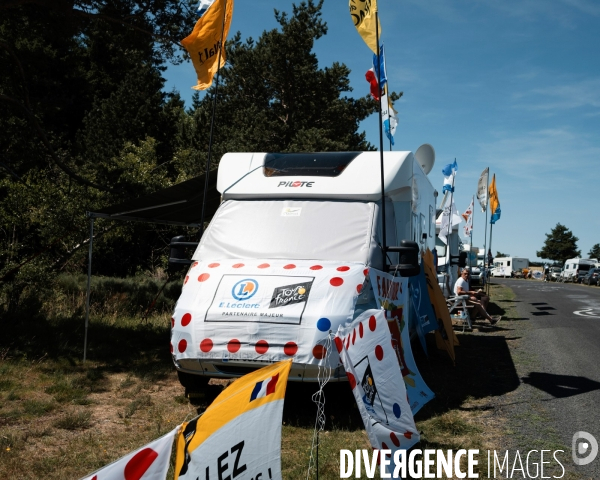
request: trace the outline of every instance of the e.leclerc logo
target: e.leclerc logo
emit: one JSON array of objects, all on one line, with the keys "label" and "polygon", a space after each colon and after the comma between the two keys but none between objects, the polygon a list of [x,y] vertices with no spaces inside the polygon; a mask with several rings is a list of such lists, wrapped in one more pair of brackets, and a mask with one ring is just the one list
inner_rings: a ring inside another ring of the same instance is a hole
[{"label": "e.leclerc logo", "polygon": [[280,181],[277,187],[292,187],[296,188],[299,187],[303,187],[312,188],[312,187],[315,182],[313,181]]},{"label": "e.leclerc logo", "polygon": [[239,301],[247,300],[254,296],[258,289],[258,281],[251,279],[245,279],[239,281],[233,286],[232,290],[232,294],[233,298]]}]

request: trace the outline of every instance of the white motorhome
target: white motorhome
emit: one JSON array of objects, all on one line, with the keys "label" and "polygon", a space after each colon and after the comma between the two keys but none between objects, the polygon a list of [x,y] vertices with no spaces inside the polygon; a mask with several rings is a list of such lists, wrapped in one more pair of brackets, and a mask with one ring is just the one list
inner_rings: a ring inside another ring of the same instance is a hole
[{"label": "white motorhome", "polygon": [[[382,203],[379,152],[341,152],[294,154],[250,153],[229,153],[223,156],[219,165],[217,187],[223,200],[197,247],[173,316],[171,346],[174,362],[183,384],[206,381],[211,377],[228,378],[240,376],[272,362],[292,358],[293,364],[289,379],[297,381],[316,381],[320,364],[334,368],[333,380],[346,380],[345,373],[331,344],[331,333],[366,309],[377,308],[367,274],[369,268],[384,270],[383,246],[399,246],[404,239],[415,243],[420,252],[435,248],[435,198],[437,194],[427,176],[434,163],[433,149],[426,144],[415,152],[384,152],[384,209]],[[387,250],[386,265],[398,264],[398,254]]]},{"label": "white motorhome", "polygon": [[511,257],[496,257],[493,261],[493,267],[490,272],[491,276],[496,277],[511,277],[513,273],[524,268],[529,268],[529,262],[527,258]]},{"label": "white motorhome", "polygon": [[572,281],[576,283],[580,282],[580,274],[586,273],[590,269],[595,267],[598,260],[594,258],[590,258],[586,259],[577,257],[576,258],[570,259],[566,261],[562,271],[559,280],[565,282]]}]

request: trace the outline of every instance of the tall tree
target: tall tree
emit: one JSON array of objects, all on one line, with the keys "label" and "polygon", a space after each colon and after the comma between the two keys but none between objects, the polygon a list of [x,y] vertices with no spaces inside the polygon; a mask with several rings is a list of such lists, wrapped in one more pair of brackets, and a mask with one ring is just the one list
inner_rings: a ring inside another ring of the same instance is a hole
[{"label": "tall tree", "polygon": [[588,257],[591,258],[600,259],[600,243],[599,245],[598,243],[594,245],[588,253]]},{"label": "tall tree", "polygon": [[577,247],[578,238],[574,236],[572,232],[565,226],[559,223],[557,223],[550,233],[546,235],[546,239],[543,248],[535,253],[539,258],[548,259],[556,262],[563,263],[570,258],[576,257],[581,255],[581,251]]},{"label": "tall tree", "polygon": [[[328,67],[320,68],[313,47],[315,42],[327,33],[327,24],[320,18],[323,1],[315,2],[311,0],[293,6],[292,16],[275,10],[275,17],[281,28],[263,32],[257,42],[250,38],[243,43],[239,32],[228,44],[228,66],[221,71],[216,118],[216,130],[214,144],[214,159],[229,151],[265,151],[269,152],[369,150],[373,148],[365,139],[365,134],[359,131],[359,123],[377,109],[376,103],[366,96],[357,99],[344,95],[352,91],[349,82],[349,69],[343,64],[336,62]],[[203,99],[195,102],[195,116],[204,126],[203,131],[207,133],[211,116],[213,87]],[[209,136],[205,134],[200,147],[206,152]],[[400,95],[394,93],[392,99],[397,99]]]}]

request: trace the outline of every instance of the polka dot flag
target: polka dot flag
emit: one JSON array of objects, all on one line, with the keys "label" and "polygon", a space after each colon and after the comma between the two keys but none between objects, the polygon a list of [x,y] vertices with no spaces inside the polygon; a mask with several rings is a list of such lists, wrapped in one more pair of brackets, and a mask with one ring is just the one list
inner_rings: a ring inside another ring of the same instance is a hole
[{"label": "polka dot flag", "polygon": [[371,444],[375,449],[406,450],[413,446],[420,439],[408,401],[406,389],[396,354],[392,345],[390,332],[383,310],[366,310],[352,322],[338,329],[334,342],[345,369]]},{"label": "polka dot flag", "polygon": [[164,480],[168,472],[173,442],[181,426],[180,424],[174,430],[139,449],[106,466],[83,478],[82,480]]}]

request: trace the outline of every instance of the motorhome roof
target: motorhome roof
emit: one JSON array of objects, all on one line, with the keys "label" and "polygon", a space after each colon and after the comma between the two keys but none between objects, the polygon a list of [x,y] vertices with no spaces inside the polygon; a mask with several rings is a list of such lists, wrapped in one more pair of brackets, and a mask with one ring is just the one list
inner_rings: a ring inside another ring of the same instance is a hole
[{"label": "motorhome roof", "polygon": [[[228,153],[223,156],[219,165],[217,188],[226,199],[262,198],[332,198],[375,201],[381,197],[380,152],[372,152],[344,152],[277,154],[261,153]],[[423,170],[415,160],[412,152],[384,152],[384,189],[387,196],[398,195],[403,189],[410,195],[412,175],[425,177]]]}]

